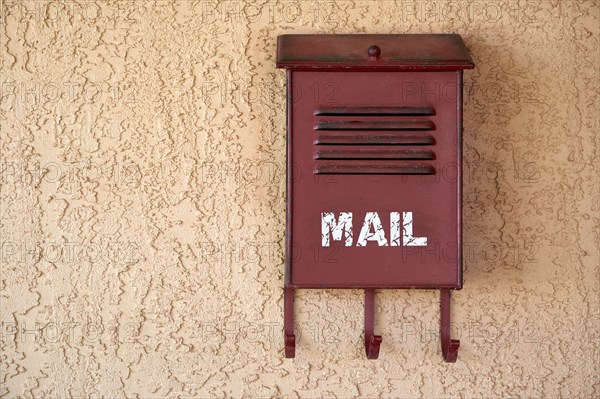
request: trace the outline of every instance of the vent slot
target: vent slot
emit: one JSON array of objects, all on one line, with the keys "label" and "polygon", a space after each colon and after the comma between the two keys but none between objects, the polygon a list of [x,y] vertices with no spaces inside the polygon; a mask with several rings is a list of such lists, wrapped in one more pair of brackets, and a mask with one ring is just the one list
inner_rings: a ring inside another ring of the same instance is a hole
[{"label": "vent slot", "polygon": [[427,106],[331,106],[329,107],[319,107],[313,114],[317,116],[428,116],[435,115],[435,111],[433,107]]},{"label": "vent slot", "polygon": [[434,152],[430,150],[398,149],[329,149],[327,150],[321,150],[316,152],[314,159],[321,160],[434,160]]},{"label": "vent slot", "polygon": [[409,134],[403,132],[401,133],[384,134],[386,133],[376,134],[350,133],[338,134],[320,134],[313,143],[317,145],[432,145],[436,143],[434,137],[428,134]]},{"label": "vent slot", "polygon": [[354,164],[350,165],[330,164],[318,165],[313,172],[316,174],[382,174],[405,175],[430,175],[435,174],[435,169],[432,165],[426,164],[416,164],[404,163],[402,164],[391,165],[385,164]]},{"label": "vent slot", "polygon": [[318,106],[314,111],[315,150],[313,154],[315,165],[313,172],[317,174],[358,175],[432,175],[436,173],[435,167],[427,162],[436,159],[434,150],[422,146],[435,146],[435,139],[432,133],[436,130],[436,125],[430,117],[436,114],[434,108],[426,105],[414,106],[353,106]]},{"label": "vent slot", "polygon": [[425,120],[423,121],[321,121],[314,125],[314,130],[348,130],[352,131],[361,130],[388,130],[395,131],[418,130],[435,130],[435,124],[431,121]]}]

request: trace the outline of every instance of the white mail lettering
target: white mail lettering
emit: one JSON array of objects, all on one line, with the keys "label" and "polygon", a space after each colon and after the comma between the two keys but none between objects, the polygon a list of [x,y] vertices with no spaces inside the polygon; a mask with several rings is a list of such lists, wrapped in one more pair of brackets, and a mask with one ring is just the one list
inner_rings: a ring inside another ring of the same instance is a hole
[{"label": "white mail lettering", "polygon": [[[415,237],[413,234],[413,212],[402,212],[402,219],[400,212],[390,212],[390,226],[389,243],[384,230],[378,212],[366,212],[362,226],[357,240],[355,245],[358,247],[367,246],[369,241],[376,242],[378,246],[427,246],[427,237]],[[353,245],[353,212],[340,212],[338,219],[333,212],[325,212],[321,214],[321,229],[322,237],[321,241],[323,247],[329,247],[332,241],[341,241],[344,237],[344,246],[349,247]]]}]

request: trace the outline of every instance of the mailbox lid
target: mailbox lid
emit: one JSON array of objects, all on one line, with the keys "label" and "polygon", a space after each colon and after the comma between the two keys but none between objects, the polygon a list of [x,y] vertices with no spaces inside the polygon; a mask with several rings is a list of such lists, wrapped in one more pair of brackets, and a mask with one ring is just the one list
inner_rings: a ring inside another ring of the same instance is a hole
[{"label": "mailbox lid", "polygon": [[[345,68],[372,69],[416,70],[457,70],[474,68],[474,64],[460,35],[454,34],[350,34],[343,35],[330,34],[286,34],[278,37],[277,56],[277,67],[293,69],[313,69],[317,68],[336,69]],[[378,46],[382,50],[378,60],[369,60],[368,49],[374,45]]]}]

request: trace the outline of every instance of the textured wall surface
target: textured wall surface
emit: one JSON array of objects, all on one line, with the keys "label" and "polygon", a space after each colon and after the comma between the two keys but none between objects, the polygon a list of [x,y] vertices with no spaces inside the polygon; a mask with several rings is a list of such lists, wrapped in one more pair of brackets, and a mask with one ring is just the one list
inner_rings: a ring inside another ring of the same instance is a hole
[{"label": "textured wall surface", "polygon": [[[595,1],[302,1],[224,1],[67,1],[3,1],[1,32],[1,314],[0,397],[48,398],[187,397],[529,397],[600,398],[599,176],[599,3]],[[377,331],[384,337],[379,361],[365,360],[362,338],[363,296],[361,291],[300,291],[297,299],[298,343],[296,359],[283,359],[282,304],[285,216],[285,73],[273,67],[278,33],[358,33],[455,32],[462,35],[478,67],[465,73],[464,153],[465,157],[464,202],[465,288],[453,295],[453,335],[462,340],[457,364],[443,364],[439,347],[437,293],[433,291],[388,291],[377,294]]]}]

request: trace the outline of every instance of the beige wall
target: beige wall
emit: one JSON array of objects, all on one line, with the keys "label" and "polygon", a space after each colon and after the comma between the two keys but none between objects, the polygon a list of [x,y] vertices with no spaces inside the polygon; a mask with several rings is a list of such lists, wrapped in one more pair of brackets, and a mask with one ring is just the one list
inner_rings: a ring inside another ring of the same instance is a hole
[{"label": "beige wall", "polygon": [[[3,2],[0,46],[2,55],[1,142],[2,158],[1,397],[51,398],[76,397],[529,397],[600,398],[599,326],[599,5],[597,1],[537,1],[524,2],[446,1],[404,3],[388,1],[223,2],[185,1]],[[465,288],[453,296],[454,335],[462,340],[457,364],[443,364],[437,335],[438,295],[433,291],[389,291],[378,294],[377,329],[384,339],[379,361],[366,361],[362,341],[362,293],[358,291],[301,291],[297,301],[299,337],[296,359],[283,359],[282,316],[285,162],[285,73],[274,68],[276,36],[281,33],[346,33],[457,32],[464,37],[478,68],[465,73],[464,149],[466,170],[464,204]]]}]

